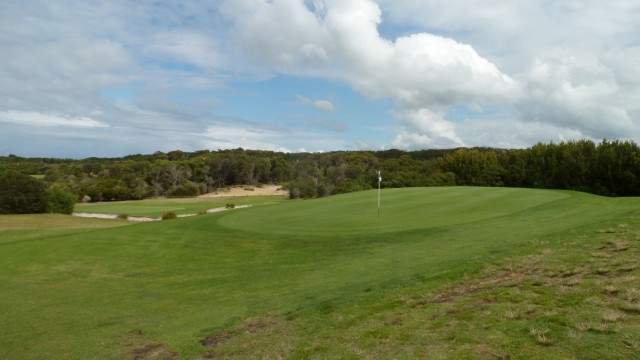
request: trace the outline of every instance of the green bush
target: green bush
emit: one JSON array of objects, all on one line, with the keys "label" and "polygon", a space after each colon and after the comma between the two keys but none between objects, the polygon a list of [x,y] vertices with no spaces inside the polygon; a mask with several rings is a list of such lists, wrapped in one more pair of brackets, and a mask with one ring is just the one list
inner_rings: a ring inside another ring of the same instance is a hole
[{"label": "green bush", "polygon": [[0,214],[15,214],[44,213],[47,209],[48,196],[45,183],[40,180],[24,174],[14,171],[8,171],[0,175]]},{"label": "green bush", "polygon": [[48,194],[47,208],[47,212],[52,213],[69,214],[73,213],[75,204],[77,200],[77,195],[57,189],[51,189]]},{"label": "green bush", "polygon": [[231,203],[227,203],[226,205],[226,209],[233,209],[235,208],[235,204]]},{"label": "green bush", "polygon": [[172,187],[167,193],[167,197],[191,197],[200,195],[200,189],[198,185],[191,183],[186,183],[188,184],[179,185]]},{"label": "green bush", "polygon": [[176,219],[177,218],[177,214],[173,212],[168,212],[164,214],[163,213],[162,218],[161,216],[162,220]]}]

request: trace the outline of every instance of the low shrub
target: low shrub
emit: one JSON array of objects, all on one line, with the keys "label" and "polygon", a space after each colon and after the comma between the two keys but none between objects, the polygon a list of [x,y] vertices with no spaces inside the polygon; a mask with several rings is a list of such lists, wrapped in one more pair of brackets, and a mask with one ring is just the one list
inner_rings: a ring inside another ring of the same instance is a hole
[{"label": "low shrub", "polygon": [[130,217],[129,216],[128,214],[119,214],[118,216],[117,214],[117,219],[126,220]]},{"label": "low shrub", "polygon": [[231,203],[227,203],[226,206],[227,209],[233,209],[235,208],[235,204]]},{"label": "low shrub", "polygon": [[186,184],[175,186],[168,191],[167,194],[168,197],[191,197],[200,195],[200,189],[198,185],[191,183],[186,183]]},{"label": "low shrub", "polygon": [[176,219],[177,218],[177,214],[173,212],[168,212],[164,214],[163,213],[162,218],[161,216],[162,220]]}]

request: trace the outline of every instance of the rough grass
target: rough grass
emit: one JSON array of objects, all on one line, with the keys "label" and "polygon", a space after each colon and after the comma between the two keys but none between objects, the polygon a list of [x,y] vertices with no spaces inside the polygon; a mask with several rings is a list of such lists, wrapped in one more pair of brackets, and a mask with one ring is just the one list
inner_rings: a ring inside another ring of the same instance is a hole
[{"label": "rough grass", "polygon": [[[293,318],[288,314],[266,317],[268,323],[257,331],[240,331],[242,323],[231,333],[226,333],[223,340],[206,345],[210,354],[218,358],[368,358],[445,359],[456,358],[489,359],[527,358],[536,359],[637,359],[640,349],[640,267],[637,262],[640,257],[640,222],[634,218],[632,226],[621,224],[612,231],[587,231],[557,243],[547,244],[534,254],[509,257],[488,264],[478,273],[466,275],[451,284],[433,288],[416,285],[390,291],[380,298],[371,297],[351,306]],[[621,241],[625,243],[622,251],[618,245]]]},{"label": "rough grass", "polygon": [[403,189],[382,192],[385,209],[379,220],[375,212],[375,192],[365,192],[312,201],[299,201],[155,223],[137,224],[117,228],[0,230],[0,238],[12,232],[13,242],[0,245],[0,339],[0,358],[127,358],[131,359],[214,358],[552,358],[632,358],[639,348],[640,283],[638,265],[640,223],[637,199],[608,199],[578,193],[511,189],[441,188],[437,189]]}]

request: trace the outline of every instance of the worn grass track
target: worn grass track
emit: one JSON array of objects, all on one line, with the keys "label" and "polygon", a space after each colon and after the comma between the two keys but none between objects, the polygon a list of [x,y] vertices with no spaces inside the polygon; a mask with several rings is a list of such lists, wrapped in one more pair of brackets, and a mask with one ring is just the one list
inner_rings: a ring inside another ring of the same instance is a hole
[{"label": "worn grass track", "polygon": [[[604,198],[573,192],[515,189],[453,187],[383,190],[383,216],[376,218],[376,192],[370,191],[309,201],[293,201],[189,218],[110,228],[0,228],[0,236],[11,234],[12,241],[0,246],[0,358],[192,358],[205,357],[376,358],[467,357],[473,358],[545,356],[554,352],[574,358],[589,358],[589,348],[611,338],[596,354],[613,354],[615,358],[629,358],[637,344],[638,271],[630,262],[637,254],[640,200]],[[561,285],[603,295],[568,298],[557,315],[550,312],[562,294]],[[611,249],[624,247],[600,264],[590,253],[609,254]],[[611,283],[597,277],[599,272],[611,275]],[[623,272],[606,271],[607,266],[627,269]],[[609,328],[599,327],[600,321],[615,323]],[[619,303],[602,291],[620,296]],[[582,263],[595,261],[587,270]]]}]

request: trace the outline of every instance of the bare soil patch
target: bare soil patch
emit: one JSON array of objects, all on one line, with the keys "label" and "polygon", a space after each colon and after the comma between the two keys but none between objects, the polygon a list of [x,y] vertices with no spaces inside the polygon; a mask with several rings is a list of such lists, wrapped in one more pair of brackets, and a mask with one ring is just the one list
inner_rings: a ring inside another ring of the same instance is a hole
[{"label": "bare soil patch", "polygon": [[176,352],[168,350],[163,344],[158,343],[156,344],[150,344],[137,348],[132,351],[133,359],[136,360],[172,360],[176,358],[178,354]]},{"label": "bare soil patch", "polygon": [[226,188],[221,188],[214,192],[198,196],[201,198],[234,197],[243,196],[288,196],[289,194],[288,190],[283,190],[280,186],[276,185],[263,185],[259,187],[257,186],[237,186]]},{"label": "bare soil patch", "polygon": [[200,340],[199,342],[202,346],[209,347],[215,347],[220,344],[232,338],[232,335],[227,333],[222,333],[215,336],[208,336]]}]

